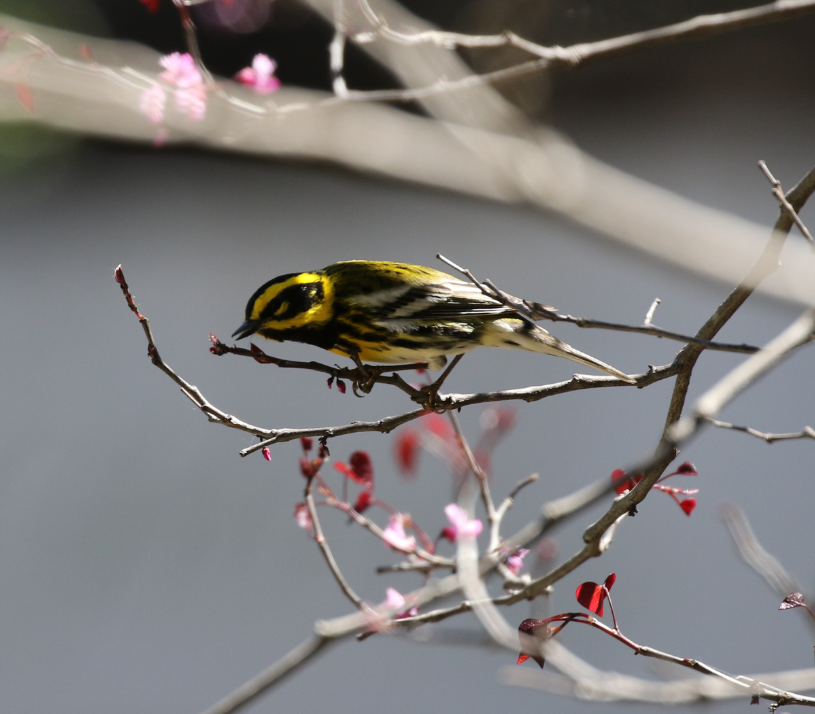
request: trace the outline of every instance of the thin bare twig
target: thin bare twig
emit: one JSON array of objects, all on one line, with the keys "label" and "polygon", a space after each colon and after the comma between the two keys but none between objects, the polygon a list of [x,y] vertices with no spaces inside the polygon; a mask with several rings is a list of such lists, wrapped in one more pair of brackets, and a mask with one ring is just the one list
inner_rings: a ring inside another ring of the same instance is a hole
[{"label": "thin bare twig", "polygon": [[657,308],[661,302],[661,298],[655,298],[646,315],[644,322],[644,327],[651,327],[653,317]]},{"label": "thin bare twig", "polygon": [[371,92],[351,92],[349,98],[365,98],[381,101],[408,101],[470,88],[477,85],[497,82],[544,70],[578,67],[591,60],[615,56],[623,53],[689,38],[708,35],[806,14],[815,8],[815,0],[782,0],[756,7],[724,13],[701,15],[679,23],[590,43],[581,43],[565,47],[545,47],[524,39],[511,32],[487,36],[474,36],[434,30],[412,33],[403,33],[391,29],[385,20],[374,12],[365,0],[361,0],[360,5],[364,15],[373,27],[373,31],[358,33],[351,38],[362,45],[380,36],[395,43],[407,45],[432,44],[443,47],[463,47],[478,48],[512,46],[534,55],[536,59],[487,73],[470,75],[454,81],[442,80],[428,87],[402,90],[383,90]]},{"label": "thin bare twig", "polygon": [[657,298],[649,309],[643,326],[628,325],[560,314],[552,307],[514,297],[496,287],[489,279],[481,283],[470,270],[457,265],[441,254],[437,254],[437,258],[454,269],[462,273],[486,295],[502,303],[533,321],[544,319],[559,322],[568,322],[582,328],[595,328],[646,334],[697,345],[712,350],[745,353],[755,353],[759,348],[751,345],[720,343],[670,331],[652,325],[651,321],[656,307],[661,301]]},{"label": "thin bare twig", "polygon": [[720,428],[743,432],[763,440],[768,443],[773,443],[776,441],[802,439],[802,438],[815,439],[815,429],[809,426],[805,426],[802,431],[791,433],[765,433],[750,427],[736,425],[714,419],[708,419],[708,422],[713,426]]},{"label": "thin bare twig", "polygon": [[[708,702],[756,695],[779,704],[797,704],[812,707],[815,700],[765,683],[766,679],[790,688],[811,689],[814,681],[812,669],[733,677],[713,668],[706,672],[715,678],[696,677],[668,682],[659,682],[597,669],[572,653],[557,641],[548,641],[546,645],[546,660],[565,673],[561,675],[518,667],[507,667],[501,670],[500,677],[503,684],[526,687],[595,702],[639,702],[676,705]],[[693,669],[693,664],[708,667],[695,660],[676,661],[663,657],[663,653],[643,647],[639,654],[667,661]]]},{"label": "thin bare twig", "polygon": [[774,176],[769,169],[764,161],[760,160],[758,164],[765,176],[773,187],[772,192],[774,196],[780,205],[783,211],[786,211],[788,215],[799,229],[805,238],[810,242],[811,246],[815,249],[815,241],[806,226],[800,218],[794,207],[788,201],[784,193],[780,182]]},{"label": "thin bare twig", "polygon": [[309,478],[305,490],[305,498],[314,529],[314,538],[330,570],[342,591],[351,602],[358,608],[364,607],[363,601],[355,592],[343,575],[335,559],[322,530],[313,496],[312,488],[313,478]]}]

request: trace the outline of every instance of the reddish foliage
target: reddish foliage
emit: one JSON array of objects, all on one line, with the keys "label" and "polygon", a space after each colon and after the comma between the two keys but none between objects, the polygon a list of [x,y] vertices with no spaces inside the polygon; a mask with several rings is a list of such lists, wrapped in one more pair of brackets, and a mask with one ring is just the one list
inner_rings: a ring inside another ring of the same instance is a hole
[{"label": "reddish foliage", "polygon": [[301,474],[306,478],[313,478],[319,470],[322,463],[322,459],[317,459],[310,461],[306,458],[302,457],[300,459],[300,466]]},{"label": "reddish foliage", "polygon": [[[533,619],[526,619],[519,626],[519,631],[522,635],[533,636],[535,628],[541,625],[541,621]],[[538,663],[541,668],[544,668],[545,660],[541,655],[533,655],[521,653],[517,659],[516,664],[520,664],[531,658]]]},{"label": "reddish foliage", "polygon": [[403,476],[415,477],[417,471],[418,459],[421,443],[421,437],[418,431],[408,428],[400,431],[396,439],[394,453],[394,457],[398,468]]},{"label": "reddish foliage", "polygon": [[368,490],[373,490],[373,469],[370,457],[367,452],[361,451],[356,451],[351,456],[349,460],[350,466],[342,462],[335,462],[334,468],[338,471]]},{"label": "reddish foliage", "polygon": [[686,461],[679,466],[674,474],[680,475],[695,476],[699,475],[694,465],[690,462]]},{"label": "reddish foliage", "polygon": [[311,449],[313,445],[313,439],[310,437],[303,437],[300,439],[302,448],[304,453],[308,453]]},{"label": "reddish foliage", "polygon": [[[120,285],[127,285],[124,277],[122,265],[121,264],[117,266],[114,272],[115,281]],[[211,338],[213,337],[211,334]]]},{"label": "reddish foliage", "polygon": [[431,413],[423,417],[423,424],[430,432],[445,440],[454,438],[454,431],[449,421],[439,414]]},{"label": "reddish foliage", "polygon": [[364,451],[355,451],[350,457],[349,461],[354,474],[353,479],[359,483],[369,489],[373,489],[373,476],[374,476],[372,463],[369,454]]},{"label": "reddish foliage", "polygon": [[604,612],[604,603],[609,591],[616,580],[616,575],[612,573],[608,576],[603,585],[592,582],[584,582],[576,589],[575,596],[579,603],[584,607],[599,616],[603,616]]},{"label": "reddish foliage", "polygon": [[615,485],[615,491],[617,494],[621,494],[627,490],[629,491],[633,489],[639,482],[643,478],[643,474],[639,474],[625,478],[627,475],[625,471],[621,469],[616,469],[611,475],[612,481],[616,482],[620,479],[624,479]]},{"label": "reddish foliage", "polygon": [[358,513],[362,513],[370,506],[372,501],[372,497],[370,491],[364,490],[360,492],[360,493],[355,504],[354,503],[354,508]]},{"label": "reddish foliage", "polygon": [[690,516],[692,512],[696,506],[696,498],[688,498],[683,500],[679,502],[680,507],[686,515]]},{"label": "reddish foliage", "polygon": [[263,350],[258,347],[252,342],[250,345],[250,350],[254,358],[258,363],[265,364],[273,363],[273,359],[264,353]]}]

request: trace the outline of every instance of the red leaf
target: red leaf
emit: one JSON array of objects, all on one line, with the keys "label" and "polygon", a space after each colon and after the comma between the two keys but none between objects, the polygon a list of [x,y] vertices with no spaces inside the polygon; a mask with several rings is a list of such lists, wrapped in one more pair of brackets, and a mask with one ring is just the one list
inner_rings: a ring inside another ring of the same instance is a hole
[{"label": "red leaf", "polygon": [[418,459],[421,442],[421,437],[418,431],[408,428],[400,431],[396,439],[394,451],[394,457],[397,466],[403,476],[416,477]]},{"label": "red leaf", "polygon": [[336,383],[337,385],[338,390],[341,394],[345,394],[346,392],[346,386],[343,380],[337,379]]},{"label": "red leaf", "polygon": [[698,473],[694,465],[691,462],[687,461],[680,465],[675,473],[679,475],[697,476]]},{"label": "red leaf", "polygon": [[120,285],[127,285],[124,277],[122,265],[121,264],[117,266],[114,272],[115,281]]},{"label": "red leaf", "polygon": [[784,610],[804,606],[804,597],[802,593],[795,592],[789,595],[785,598],[779,608],[779,610]]},{"label": "red leaf", "polygon": [[606,591],[603,586],[597,584],[592,582],[583,582],[577,589],[575,593],[576,598],[581,605],[592,612],[603,617],[604,609],[604,601],[607,595]]},{"label": "red leaf", "polygon": [[687,516],[690,516],[696,506],[696,498],[689,498],[681,501],[679,504],[681,508]]},{"label": "red leaf", "polygon": [[308,453],[311,449],[313,445],[313,439],[310,437],[301,437],[300,442],[301,440],[301,445],[304,453]]},{"label": "red leaf", "polygon": [[353,475],[351,477],[357,482],[369,489],[373,489],[373,478],[374,476],[372,464],[369,454],[364,451],[356,451],[350,455],[349,459]]},{"label": "red leaf", "polygon": [[361,491],[353,508],[359,513],[363,513],[371,504],[372,498],[370,491],[365,490]]},{"label": "red leaf", "polygon": [[250,345],[250,352],[252,353],[253,357],[258,363],[267,364],[272,362],[271,358],[263,352],[263,350],[258,347],[252,342]]},{"label": "red leaf", "polygon": [[[534,630],[542,624],[542,621],[533,619],[526,619],[520,624],[518,629],[522,642],[522,646],[526,646],[523,641],[525,636],[530,637],[534,637]],[[538,654],[530,654],[520,653],[516,664],[520,664],[531,658],[538,663],[541,668],[543,668],[546,660]]]},{"label": "red leaf", "polygon": [[447,419],[436,413],[432,413],[423,417],[423,422],[428,431],[445,440],[452,439],[454,435],[454,431]]},{"label": "red leaf", "polygon": [[35,112],[35,107],[33,97],[30,90],[26,85],[20,84],[15,84],[15,91],[18,99],[23,106],[28,112],[33,113]]},{"label": "red leaf", "polygon": [[312,469],[312,463],[308,459],[301,457],[300,460],[300,467],[301,473],[305,478],[309,478],[313,477],[315,473]]},{"label": "red leaf", "polygon": [[616,574],[613,573],[608,576],[604,582],[606,589],[610,591],[616,581]]},{"label": "red leaf", "polygon": [[621,469],[617,469],[611,473],[611,478],[613,482],[618,482],[615,487],[615,491],[618,495],[628,490],[629,491],[633,489],[639,482],[642,479],[643,475],[639,474],[632,477],[625,478],[627,475],[625,471]]}]

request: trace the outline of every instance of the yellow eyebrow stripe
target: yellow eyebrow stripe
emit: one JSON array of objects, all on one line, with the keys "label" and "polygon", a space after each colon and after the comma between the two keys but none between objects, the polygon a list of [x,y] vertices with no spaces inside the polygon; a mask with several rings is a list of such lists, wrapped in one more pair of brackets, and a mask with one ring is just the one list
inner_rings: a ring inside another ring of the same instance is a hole
[{"label": "yellow eyebrow stripe", "polygon": [[313,283],[320,283],[323,289],[324,297],[318,304],[306,311],[284,321],[274,321],[273,325],[274,329],[296,328],[308,323],[323,323],[329,321],[333,316],[332,306],[333,302],[333,287],[330,280],[326,280],[320,273],[301,273],[283,282],[271,286],[254,304],[252,318],[258,319],[268,304],[284,290],[292,286]]}]

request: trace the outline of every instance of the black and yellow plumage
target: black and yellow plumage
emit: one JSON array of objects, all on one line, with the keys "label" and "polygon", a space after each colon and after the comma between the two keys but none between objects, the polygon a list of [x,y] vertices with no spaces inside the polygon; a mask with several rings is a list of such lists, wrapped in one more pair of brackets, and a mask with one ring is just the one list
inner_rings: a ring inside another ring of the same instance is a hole
[{"label": "black and yellow plumage", "polygon": [[465,353],[478,346],[488,346],[521,349],[564,357],[630,382],[631,378],[618,370],[567,345],[496,300],[482,293],[477,286],[436,270],[421,266],[383,261],[347,261],[333,264],[319,271],[283,275],[268,281],[253,294],[246,307],[245,321],[232,336],[240,339],[256,333],[268,339],[308,343],[341,355],[355,356],[362,361],[381,363],[403,363],[428,362],[431,369],[441,369],[448,356]]}]

